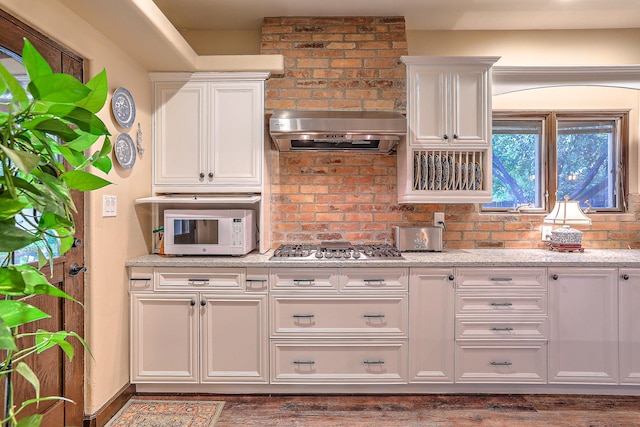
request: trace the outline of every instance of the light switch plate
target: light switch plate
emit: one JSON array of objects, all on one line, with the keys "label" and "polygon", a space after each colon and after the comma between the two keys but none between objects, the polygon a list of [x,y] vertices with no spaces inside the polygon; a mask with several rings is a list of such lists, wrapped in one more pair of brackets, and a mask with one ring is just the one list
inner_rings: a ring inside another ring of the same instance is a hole
[{"label": "light switch plate", "polygon": [[114,195],[103,195],[103,217],[116,217],[117,213],[117,197]]}]

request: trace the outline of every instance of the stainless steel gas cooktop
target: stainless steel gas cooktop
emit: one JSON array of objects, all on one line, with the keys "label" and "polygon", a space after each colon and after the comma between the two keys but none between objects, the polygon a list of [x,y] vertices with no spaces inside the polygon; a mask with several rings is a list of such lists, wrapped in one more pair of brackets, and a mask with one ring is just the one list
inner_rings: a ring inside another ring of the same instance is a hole
[{"label": "stainless steel gas cooktop", "polygon": [[327,259],[336,260],[397,259],[403,259],[400,251],[396,248],[387,244],[354,244],[344,241],[326,241],[319,244],[283,244],[278,247],[271,258],[273,260],[289,260],[293,259],[308,260],[318,260]]}]

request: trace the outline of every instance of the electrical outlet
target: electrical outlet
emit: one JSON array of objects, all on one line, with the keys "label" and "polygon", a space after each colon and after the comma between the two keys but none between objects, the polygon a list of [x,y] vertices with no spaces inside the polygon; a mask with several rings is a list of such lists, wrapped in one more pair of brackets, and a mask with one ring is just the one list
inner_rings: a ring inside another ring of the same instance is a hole
[{"label": "electrical outlet", "polygon": [[113,195],[103,195],[103,217],[116,217],[117,213],[117,196]]},{"label": "electrical outlet", "polygon": [[548,225],[543,225],[541,228],[541,240],[544,241],[550,241],[551,237],[551,234],[552,226]]},{"label": "electrical outlet", "polygon": [[434,226],[438,226],[442,227],[443,226],[445,221],[443,212],[435,212],[434,215]]}]

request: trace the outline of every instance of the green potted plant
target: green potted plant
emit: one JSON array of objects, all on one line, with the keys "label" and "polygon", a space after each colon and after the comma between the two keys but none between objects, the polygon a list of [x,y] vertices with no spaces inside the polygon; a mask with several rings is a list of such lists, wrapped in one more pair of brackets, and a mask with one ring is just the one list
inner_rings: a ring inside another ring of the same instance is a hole
[{"label": "green potted plant", "polygon": [[[36,414],[21,418],[20,413],[28,405],[51,399],[65,399],[64,396],[40,396],[38,378],[23,360],[27,355],[38,354],[57,346],[70,358],[74,356],[72,347],[67,339],[78,339],[86,349],[85,341],[74,332],[38,330],[34,335],[36,344],[27,345],[21,329],[25,324],[49,317],[47,313],[29,304],[29,297],[40,294],[55,298],[72,298],[48,282],[44,267],[51,266],[56,250],[63,254],[73,246],[75,228],[72,213],[75,209],[71,196],[71,190],[89,191],[108,185],[108,181],[85,170],[90,165],[107,174],[111,168],[109,131],[96,114],[106,103],[108,90],[106,74],[104,70],[85,84],[70,75],[52,72],[51,68],[29,41],[25,40],[21,58],[29,80],[26,88],[0,63],[0,94],[10,101],[0,103],[0,254],[0,380],[5,380],[5,407],[2,426],[39,426],[43,416]],[[13,379],[16,374],[25,378],[35,391],[35,398],[24,402],[13,402]],[[11,253],[31,245],[37,245],[38,265],[11,265]],[[100,139],[100,148],[86,155]]]}]

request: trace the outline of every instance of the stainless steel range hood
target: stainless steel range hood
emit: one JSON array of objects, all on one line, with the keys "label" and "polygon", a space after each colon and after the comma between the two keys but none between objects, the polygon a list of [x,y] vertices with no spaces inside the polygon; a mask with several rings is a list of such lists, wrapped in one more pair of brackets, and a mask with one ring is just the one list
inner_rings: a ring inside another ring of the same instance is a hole
[{"label": "stainless steel range hood", "polygon": [[276,145],[280,151],[345,151],[368,152],[392,152],[396,145],[406,136],[406,118],[398,112],[368,111],[305,111],[279,110],[274,112],[270,119],[270,134]]}]

